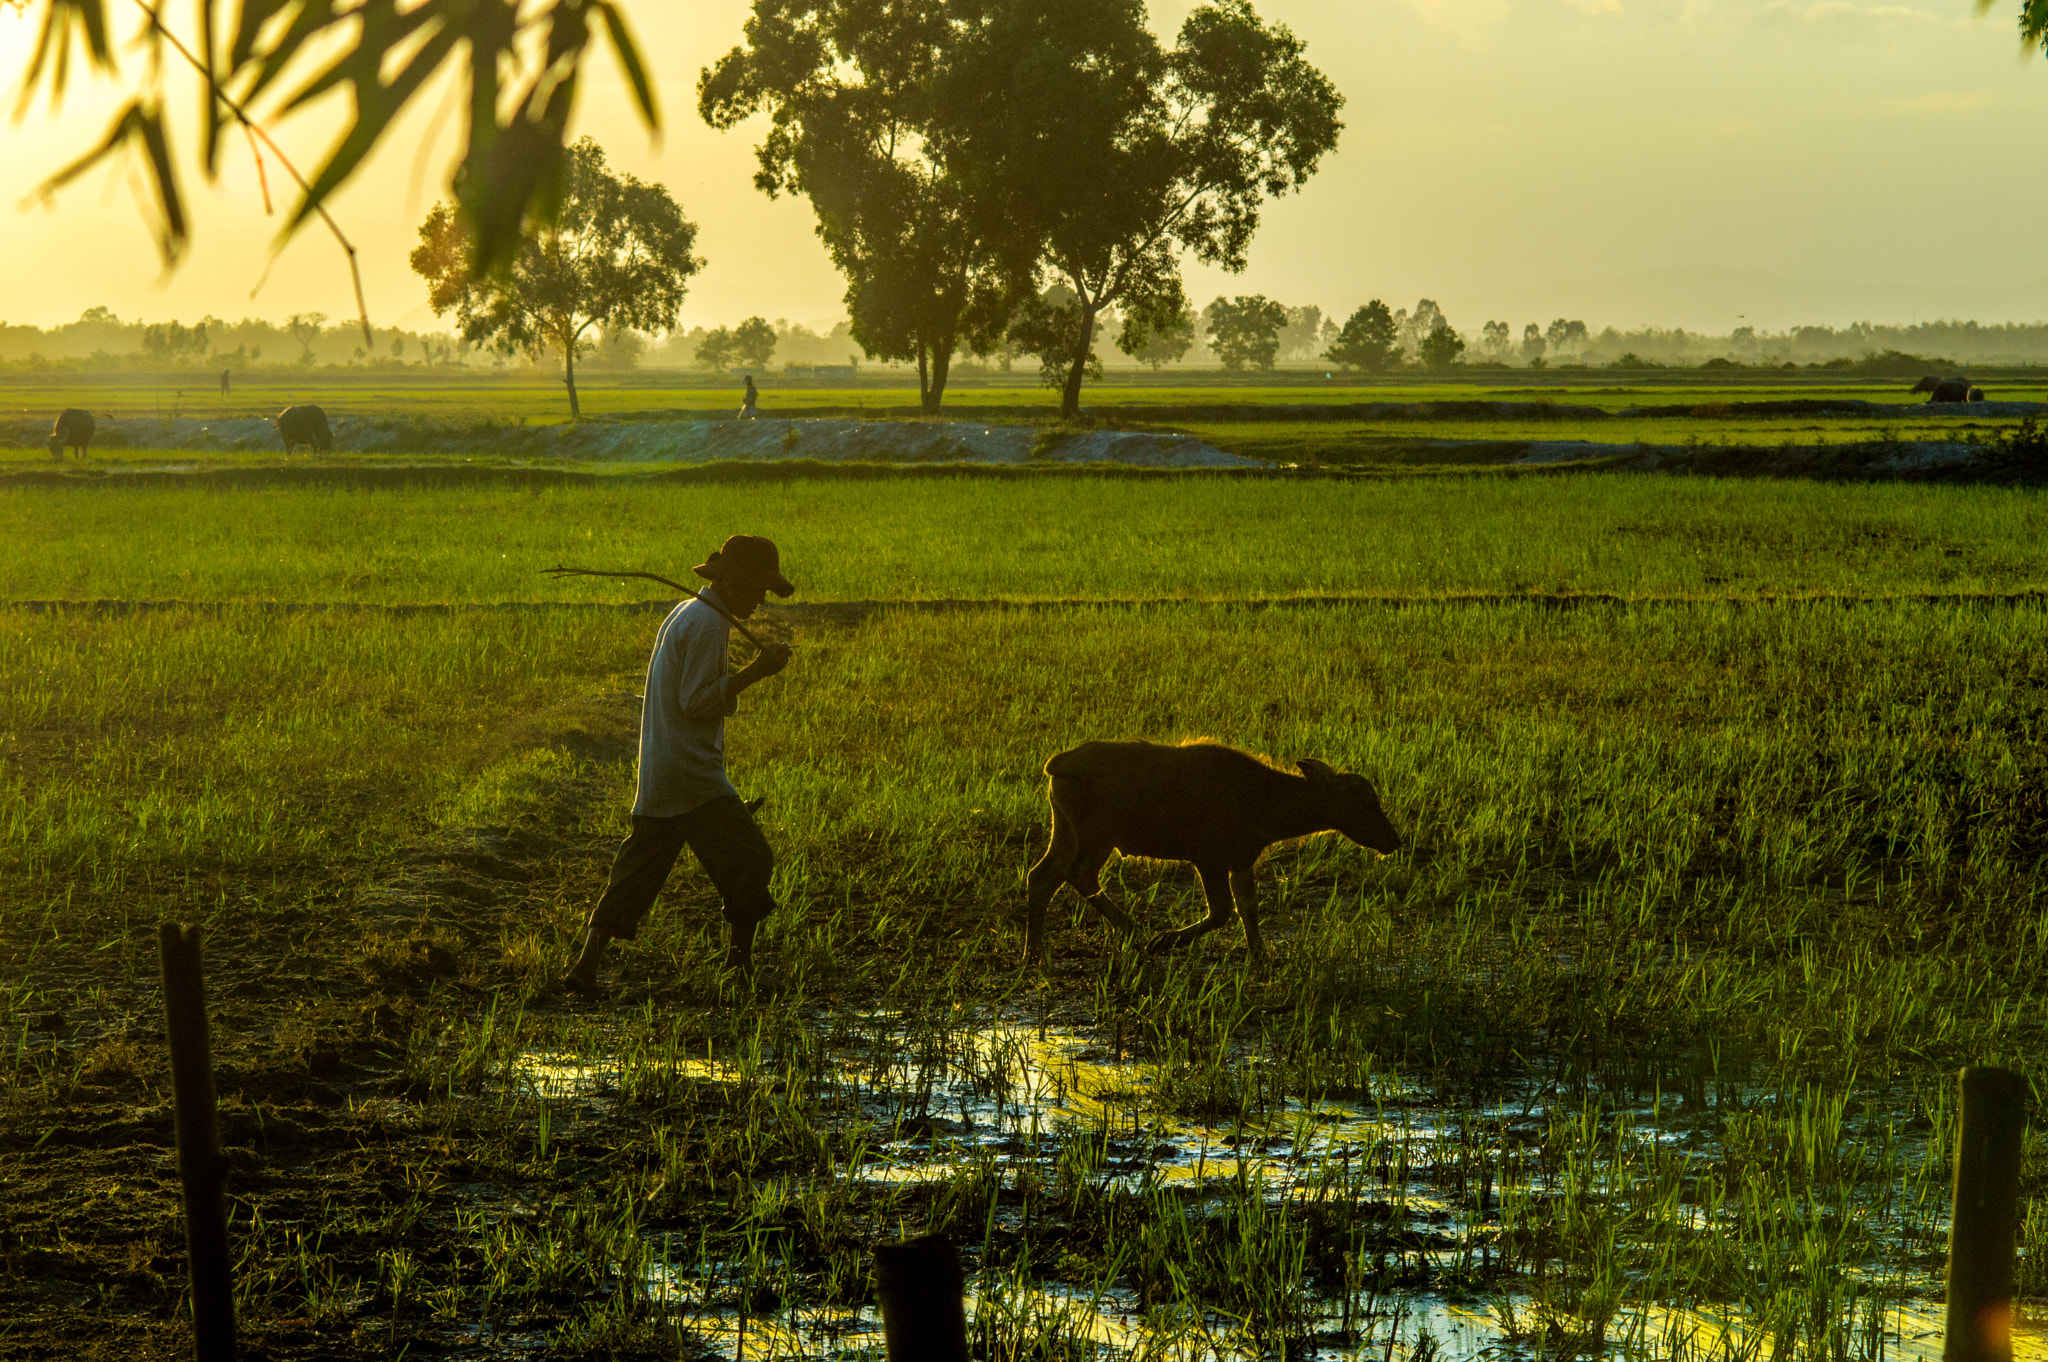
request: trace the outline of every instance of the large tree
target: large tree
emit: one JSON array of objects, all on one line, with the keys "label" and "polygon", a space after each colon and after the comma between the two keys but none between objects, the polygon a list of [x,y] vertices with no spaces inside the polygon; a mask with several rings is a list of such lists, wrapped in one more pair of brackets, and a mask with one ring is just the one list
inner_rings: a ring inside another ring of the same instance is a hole
[{"label": "large tree", "polygon": [[1117,344],[1127,355],[1142,352],[1154,331],[1176,325],[1188,307],[1179,267],[1182,253],[1233,272],[1243,269],[1263,200],[1300,188],[1337,140],[1342,96],[1303,56],[1303,45],[1288,29],[1263,23],[1246,0],[1214,0],[1188,15],[1170,52],[1148,31],[1139,0],[1039,0],[1029,5],[989,0],[991,19],[969,35],[961,66],[976,72],[960,93],[981,110],[956,122],[972,145],[972,163],[1001,181],[1013,221],[1036,238],[1035,284],[1062,281],[1076,297],[1058,341],[1040,357],[1060,374],[1062,417],[1077,417],[1082,382],[1099,362],[1091,345],[1098,316],[1114,304],[1124,317]]},{"label": "large tree", "polygon": [[1198,319],[1192,311],[1186,311],[1170,325],[1151,327],[1143,344],[1132,352],[1133,357],[1148,365],[1156,372],[1166,364],[1179,362],[1192,346]]},{"label": "large tree", "polygon": [[1235,372],[1243,369],[1248,362],[1263,370],[1271,370],[1279,351],[1281,331],[1289,321],[1288,308],[1261,295],[1214,299],[1204,313],[1210,348],[1226,369]]},{"label": "large tree", "polygon": [[1417,358],[1427,369],[1444,370],[1459,362],[1466,345],[1465,339],[1439,314],[1428,335],[1421,340],[1417,348]]},{"label": "large tree", "polygon": [[757,112],[770,114],[769,132],[757,148],[756,186],[771,197],[786,192],[810,198],[819,236],[847,281],[846,300],[853,337],[870,357],[916,363],[923,411],[940,411],[952,356],[960,349],[986,354],[1000,341],[1018,252],[1028,261],[1029,245],[990,194],[989,182],[956,155],[962,139],[953,121],[974,104],[960,99],[956,61],[970,32],[990,17],[978,0],[755,0],[744,42],[702,73],[698,88],[700,114],[711,126],[727,130]]},{"label": "large tree", "polygon": [[690,254],[696,232],[665,187],[611,172],[597,143],[586,136],[573,146],[555,219],[525,236],[507,267],[480,272],[472,239],[453,204],[437,204],[420,229],[421,243],[410,256],[413,269],[430,283],[430,302],[438,316],[453,308],[464,340],[523,352],[537,361],[550,352],[561,355],[572,420],[580,418],[574,362],[590,331],[620,327],[643,331],[673,329],[691,275],[704,263]]},{"label": "large tree", "polygon": [[759,316],[752,316],[741,323],[733,330],[732,345],[733,354],[743,366],[751,369],[766,370],[777,344],[777,337],[773,327],[767,320]]},{"label": "large tree", "polygon": [[1378,372],[1400,361],[1403,349],[1398,345],[1399,325],[1394,314],[1381,299],[1374,299],[1355,311],[1346,321],[1334,341],[1323,356],[1345,369],[1357,368],[1369,372]]}]

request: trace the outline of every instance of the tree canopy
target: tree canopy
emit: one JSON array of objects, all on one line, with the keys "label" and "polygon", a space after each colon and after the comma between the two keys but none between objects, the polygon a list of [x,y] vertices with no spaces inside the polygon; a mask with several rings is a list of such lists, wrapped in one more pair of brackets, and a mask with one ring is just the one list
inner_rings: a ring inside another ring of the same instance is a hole
[{"label": "tree canopy", "polygon": [[854,338],[870,357],[917,363],[923,410],[940,410],[952,355],[960,348],[986,354],[1001,340],[1016,255],[1030,254],[983,178],[961,160],[959,119],[977,111],[960,97],[960,60],[972,32],[990,13],[974,0],[754,0],[744,42],[700,75],[699,112],[710,126],[728,130],[752,114],[767,112],[770,128],[757,150],[756,186],[772,197],[785,191],[811,199],[821,240],[848,282],[845,297]]},{"label": "tree canopy", "polygon": [[737,326],[732,333],[732,354],[742,366],[757,369],[766,369],[777,343],[776,334],[771,324],[761,316],[751,316]]},{"label": "tree canopy", "polygon": [[722,373],[734,364],[737,358],[735,334],[731,328],[720,326],[706,333],[697,343],[694,349],[693,362],[696,366]]},{"label": "tree canopy", "polygon": [[1428,335],[1421,340],[1417,348],[1417,358],[1427,368],[1434,370],[1445,369],[1458,362],[1466,346],[1465,339],[1439,314]]},{"label": "tree canopy", "polygon": [[573,146],[555,219],[524,236],[506,269],[480,273],[474,253],[477,249],[453,205],[437,204],[421,227],[410,265],[429,283],[429,300],[437,315],[453,310],[464,340],[523,352],[535,360],[550,352],[561,354],[572,419],[580,419],[574,360],[592,328],[649,331],[673,328],[690,278],[704,263],[690,254],[697,231],[664,187],[612,173],[598,144],[586,136]]},{"label": "tree canopy", "polygon": [[1346,320],[1335,341],[1325,352],[1325,357],[1342,368],[1378,372],[1400,361],[1402,350],[1396,343],[1399,327],[1394,314],[1382,300],[1374,299],[1358,309]]},{"label": "tree canopy", "polygon": [[1154,326],[1148,330],[1144,343],[1131,352],[1133,358],[1147,364],[1156,372],[1164,365],[1180,361],[1192,346],[1198,319],[1192,311],[1184,310],[1179,318],[1164,326]]},{"label": "tree canopy", "polygon": [[1138,0],[1042,0],[1026,5],[987,0],[993,16],[970,34],[958,64],[968,76],[957,95],[972,112],[956,121],[969,162],[999,181],[1008,219],[1035,241],[1031,272],[1039,286],[1061,281],[1076,301],[1054,335],[1042,315],[1025,318],[1041,360],[1061,374],[1062,415],[1078,415],[1081,384],[1099,361],[1092,348],[1096,319],[1113,304],[1123,312],[1118,348],[1139,354],[1156,331],[1177,325],[1188,308],[1179,267],[1182,251],[1233,272],[1243,269],[1263,200],[1301,188],[1337,139],[1342,96],[1303,56],[1303,45],[1287,28],[1263,24],[1246,0],[1215,0],[1189,13],[1170,52],[1149,32]]},{"label": "tree canopy", "polygon": [[1216,298],[1203,313],[1211,348],[1226,369],[1235,372],[1243,369],[1249,363],[1262,370],[1272,369],[1278,354],[1281,331],[1289,322],[1289,309],[1261,295]]}]

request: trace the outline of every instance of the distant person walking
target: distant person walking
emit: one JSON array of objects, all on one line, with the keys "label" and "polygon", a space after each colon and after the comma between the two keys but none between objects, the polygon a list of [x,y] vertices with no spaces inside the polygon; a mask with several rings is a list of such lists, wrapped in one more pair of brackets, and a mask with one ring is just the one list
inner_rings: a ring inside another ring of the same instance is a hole
[{"label": "distant person walking", "polygon": [[607,887],[588,919],[584,945],[561,983],[579,992],[597,989],[599,964],[611,940],[632,940],[686,844],[720,893],[730,931],[727,968],[744,973],[751,969],[751,948],[757,926],[776,907],[769,888],[774,856],[758,825],[725,774],[722,724],[745,690],[784,669],[792,654],[787,645],[771,642],[744,669],[727,674],[727,652],[731,621],[750,617],[770,590],[786,598],[795,588],[780,572],[777,548],[766,538],[735,534],[694,571],[712,584],[668,615],[659,631],[647,672],[640,729],[638,780],[630,834],[617,853]]},{"label": "distant person walking", "polygon": [[231,386],[231,370],[223,368],[220,378],[220,392],[223,399],[229,395]]},{"label": "distant person walking", "polygon": [[748,419],[758,417],[758,391],[752,376],[748,374],[745,379],[745,388],[743,396],[743,403],[740,413],[740,419]]}]

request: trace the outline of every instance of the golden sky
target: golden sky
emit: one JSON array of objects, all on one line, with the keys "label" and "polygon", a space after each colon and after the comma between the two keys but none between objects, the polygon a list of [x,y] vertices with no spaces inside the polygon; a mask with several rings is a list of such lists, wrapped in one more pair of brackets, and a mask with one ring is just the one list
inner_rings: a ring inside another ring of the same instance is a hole
[{"label": "golden sky", "polygon": [[[1403,307],[1429,295],[1468,333],[1495,315],[1515,325],[1569,313],[1598,325],[1680,325],[1696,330],[1972,316],[1984,321],[2048,319],[2048,272],[2036,246],[2048,213],[2048,64],[2020,51],[2009,0],[1980,17],[1968,0],[1261,0],[1261,13],[1294,29],[1349,100],[1341,145],[1303,194],[1270,205],[1243,276],[1190,267],[1191,296],[1257,292],[1341,315],[1373,296]],[[95,171],[46,206],[19,206],[37,181],[97,137],[115,104],[111,86],[78,83],[62,114],[1,123],[0,321],[51,324],[96,305],[148,319],[353,311],[342,256],[316,227],[290,245],[255,298],[276,221],[264,219],[248,155],[233,155],[218,184],[198,190],[196,248],[177,272],[163,276],[127,176]],[[730,323],[752,314],[825,325],[840,315],[841,283],[816,241],[804,202],[767,199],[751,186],[753,128],[715,134],[694,116],[697,72],[739,39],[746,0],[627,0],[660,84],[665,130],[656,143],[636,123],[605,55],[577,118],[620,167],[667,184],[702,231],[684,325]],[[445,177],[455,132],[428,101],[334,206],[361,251],[373,324],[424,328],[435,322],[404,259]],[[33,31],[30,19],[0,9],[0,64],[10,102]],[[309,115],[274,129],[305,170],[317,164],[333,123]],[[1153,4],[1153,24],[1169,37],[1189,5]]]}]

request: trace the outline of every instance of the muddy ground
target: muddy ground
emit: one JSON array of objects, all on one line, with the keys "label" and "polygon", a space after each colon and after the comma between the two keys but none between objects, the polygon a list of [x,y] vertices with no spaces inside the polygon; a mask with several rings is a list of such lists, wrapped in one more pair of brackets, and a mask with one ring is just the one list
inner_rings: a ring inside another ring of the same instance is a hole
[{"label": "muddy ground", "polygon": [[[589,764],[555,791],[549,811],[518,826],[431,833],[347,863],[276,867],[268,877],[192,874],[65,919],[53,914],[0,941],[0,1066],[0,1360],[189,1358],[182,1210],[155,941],[159,919],[206,922],[206,974],[245,1359],[532,1357],[678,1358],[711,1355],[705,1336],[608,1316],[618,1297],[595,1242],[622,1216],[648,1234],[706,1241],[720,1262],[744,1256],[728,1205],[744,1188],[678,1187],[663,1160],[691,1130],[715,1143],[736,1099],[731,1085],[707,1082],[684,1101],[697,1115],[659,1141],[629,1103],[562,1104],[550,1141],[487,1067],[448,1048],[494,1016],[533,1029],[595,1027],[650,1009],[680,1019],[696,1052],[732,1044],[724,1028],[759,1011],[844,1006],[829,970],[803,1004],[773,959],[743,983],[708,965],[723,948],[714,889],[693,870],[680,868],[658,912],[694,923],[706,967],[674,978],[614,966],[608,995],[584,999],[553,987],[576,921],[601,890],[615,843],[602,824],[617,787],[589,773],[631,763],[639,697],[617,689],[529,722],[505,742],[556,748]],[[1071,933],[1056,947],[1041,1009],[1081,1009],[1102,943]],[[844,1131],[774,1130],[770,1141],[853,1151],[890,1138],[890,1120],[856,1115]],[[856,1263],[894,1228],[857,1212],[831,1232],[839,1256]],[[925,929],[934,953],[989,924],[932,918]],[[537,956],[513,945],[538,920],[563,929]],[[910,1188],[890,1204],[892,1215],[944,1190]],[[857,1310],[870,1292],[863,1268],[845,1299]]]},{"label": "muddy ground", "polygon": [[[407,1039],[436,1016],[483,1010],[522,981],[508,977],[496,943],[504,926],[553,896],[600,887],[609,847],[581,825],[580,803],[592,790],[565,788],[553,827],[477,829],[427,839],[348,866],[283,868],[267,883],[219,877],[140,889],[126,924],[45,923],[32,937],[2,942],[8,982],[0,1007],[12,1070],[0,1101],[0,1359],[189,1357],[182,1311],[184,1247],[155,939],[159,915],[208,921],[207,980],[234,1238],[247,1250],[254,1216],[275,1231],[321,1234],[328,1273],[375,1277],[377,1254],[408,1246],[431,1253],[428,1219],[449,1209],[446,1192],[404,1184],[424,1166],[457,1183],[478,1175],[461,1126],[430,1130],[380,1112],[376,1100],[405,1094]],[[295,1319],[248,1311],[245,1358],[389,1355],[355,1326]],[[638,707],[630,694],[598,697],[547,740],[581,756],[629,759]]]}]

